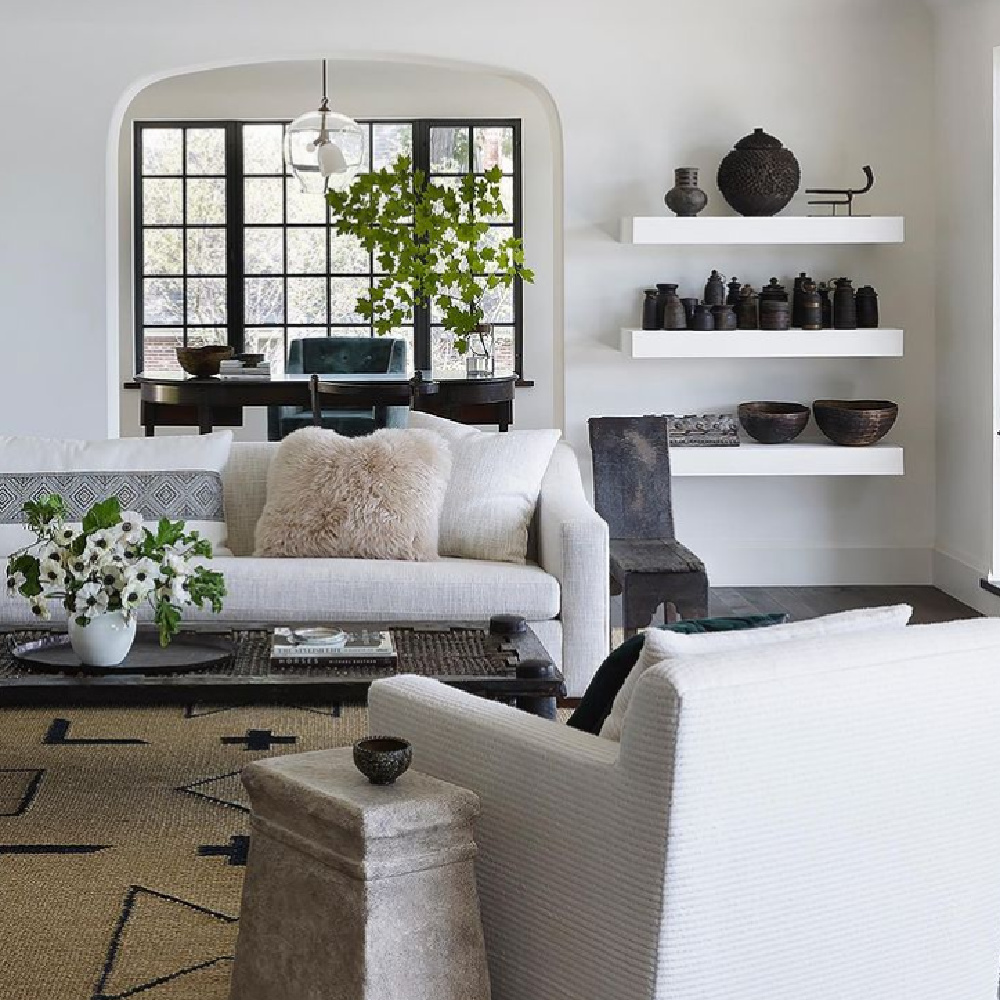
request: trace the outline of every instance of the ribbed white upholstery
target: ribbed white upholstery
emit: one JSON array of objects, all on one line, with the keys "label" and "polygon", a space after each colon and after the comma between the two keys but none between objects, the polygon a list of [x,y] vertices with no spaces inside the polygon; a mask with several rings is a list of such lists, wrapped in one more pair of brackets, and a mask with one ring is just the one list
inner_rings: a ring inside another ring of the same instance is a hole
[{"label": "ribbed white upholstery", "polygon": [[701,656],[651,668],[638,684],[617,746],[414,677],[377,682],[370,693],[371,726],[413,740],[416,767],[476,791],[481,797],[478,874],[495,1000],[990,1000],[997,995],[1000,926],[1000,620],[982,620],[797,642],[722,656]]}]

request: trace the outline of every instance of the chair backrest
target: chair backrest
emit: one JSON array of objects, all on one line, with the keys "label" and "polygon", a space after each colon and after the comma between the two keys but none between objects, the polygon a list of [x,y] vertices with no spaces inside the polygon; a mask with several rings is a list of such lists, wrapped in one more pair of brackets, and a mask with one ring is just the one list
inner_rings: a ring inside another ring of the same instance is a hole
[{"label": "chair backrest", "polygon": [[779,644],[740,654],[692,657],[654,667],[640,680],[628,709],[619,762],[629,786],[655,788],[661,767],[671,772],[655,996],[659,1000],[705,997],[767,998],[771,1000],[959,1000],[996,997],[1000,951],[1000,670],[1000,620],[984,619]]},{"label": "chair backrest", "polygon": [[668,430],[668,419],[662,415],[636,417],[593,417],[588,420],[592,455],[595,509],[608,524],[611,539],[674,539]]},{"label": "chair backrest", "polygon": [[286,371],[292,374],[361,374],[406,373],[406,341],[401,339],[377,337],[328,336],[296,339],[290,342]]}]

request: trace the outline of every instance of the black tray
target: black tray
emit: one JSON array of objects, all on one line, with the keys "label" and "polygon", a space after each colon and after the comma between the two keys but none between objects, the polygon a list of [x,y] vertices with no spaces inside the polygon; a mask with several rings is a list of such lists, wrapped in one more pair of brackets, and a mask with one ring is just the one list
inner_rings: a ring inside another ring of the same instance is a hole
[{"label": "black tray", "polygon": [[233,656],[234,645],[231,640],[216,636],[179,634],[167,647],[160,647],[158,634],[150,632],[139,632],[132,648],[121,665],[107,667],[94,667],[83,665],[71,646],[68,635],[56,635],[18,645],[10,652],[14,659],[27,669],[40,673],[137,675],[187,673],[221,667]]}]

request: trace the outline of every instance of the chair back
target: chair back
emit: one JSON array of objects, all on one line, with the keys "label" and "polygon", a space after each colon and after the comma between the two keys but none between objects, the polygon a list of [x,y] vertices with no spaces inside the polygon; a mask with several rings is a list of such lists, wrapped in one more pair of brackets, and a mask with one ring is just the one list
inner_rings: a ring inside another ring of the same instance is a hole
[{"label": "chair back", "polygon": [[406,340],[391,338],[373,337],[331,336],[302,338],[290,341],[286,371],[291,374],[363,374],[406,373]]},{"label": "chair back", "polygon": [[639,417],[591,417],[588,422],[592,454],[595,508],[608,525],[611,539],[675,539],[672,500],[667,417],[648,415]]}]

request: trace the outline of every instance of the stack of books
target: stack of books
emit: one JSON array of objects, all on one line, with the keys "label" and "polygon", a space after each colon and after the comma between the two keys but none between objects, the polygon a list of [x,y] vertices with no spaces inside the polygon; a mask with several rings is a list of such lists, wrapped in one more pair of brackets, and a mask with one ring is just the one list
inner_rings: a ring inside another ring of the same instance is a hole
[{"label": "stack of books", "polygon": [[270,380],[271,376],[270,362],[263,361],[253,366],[247,366],[238,359],[222,360],[220,364],[219,377],[224,380]]},{"label": "stack of books", "polygon": [[380,668],[390,672],[397,666],[397,652],[390,632],[360,628],[354,631],[342,631],[324,628],[295,629],[291,628],[276,628],[273,634],[271,656],[272,662],[276,667],[312,666]]}]

